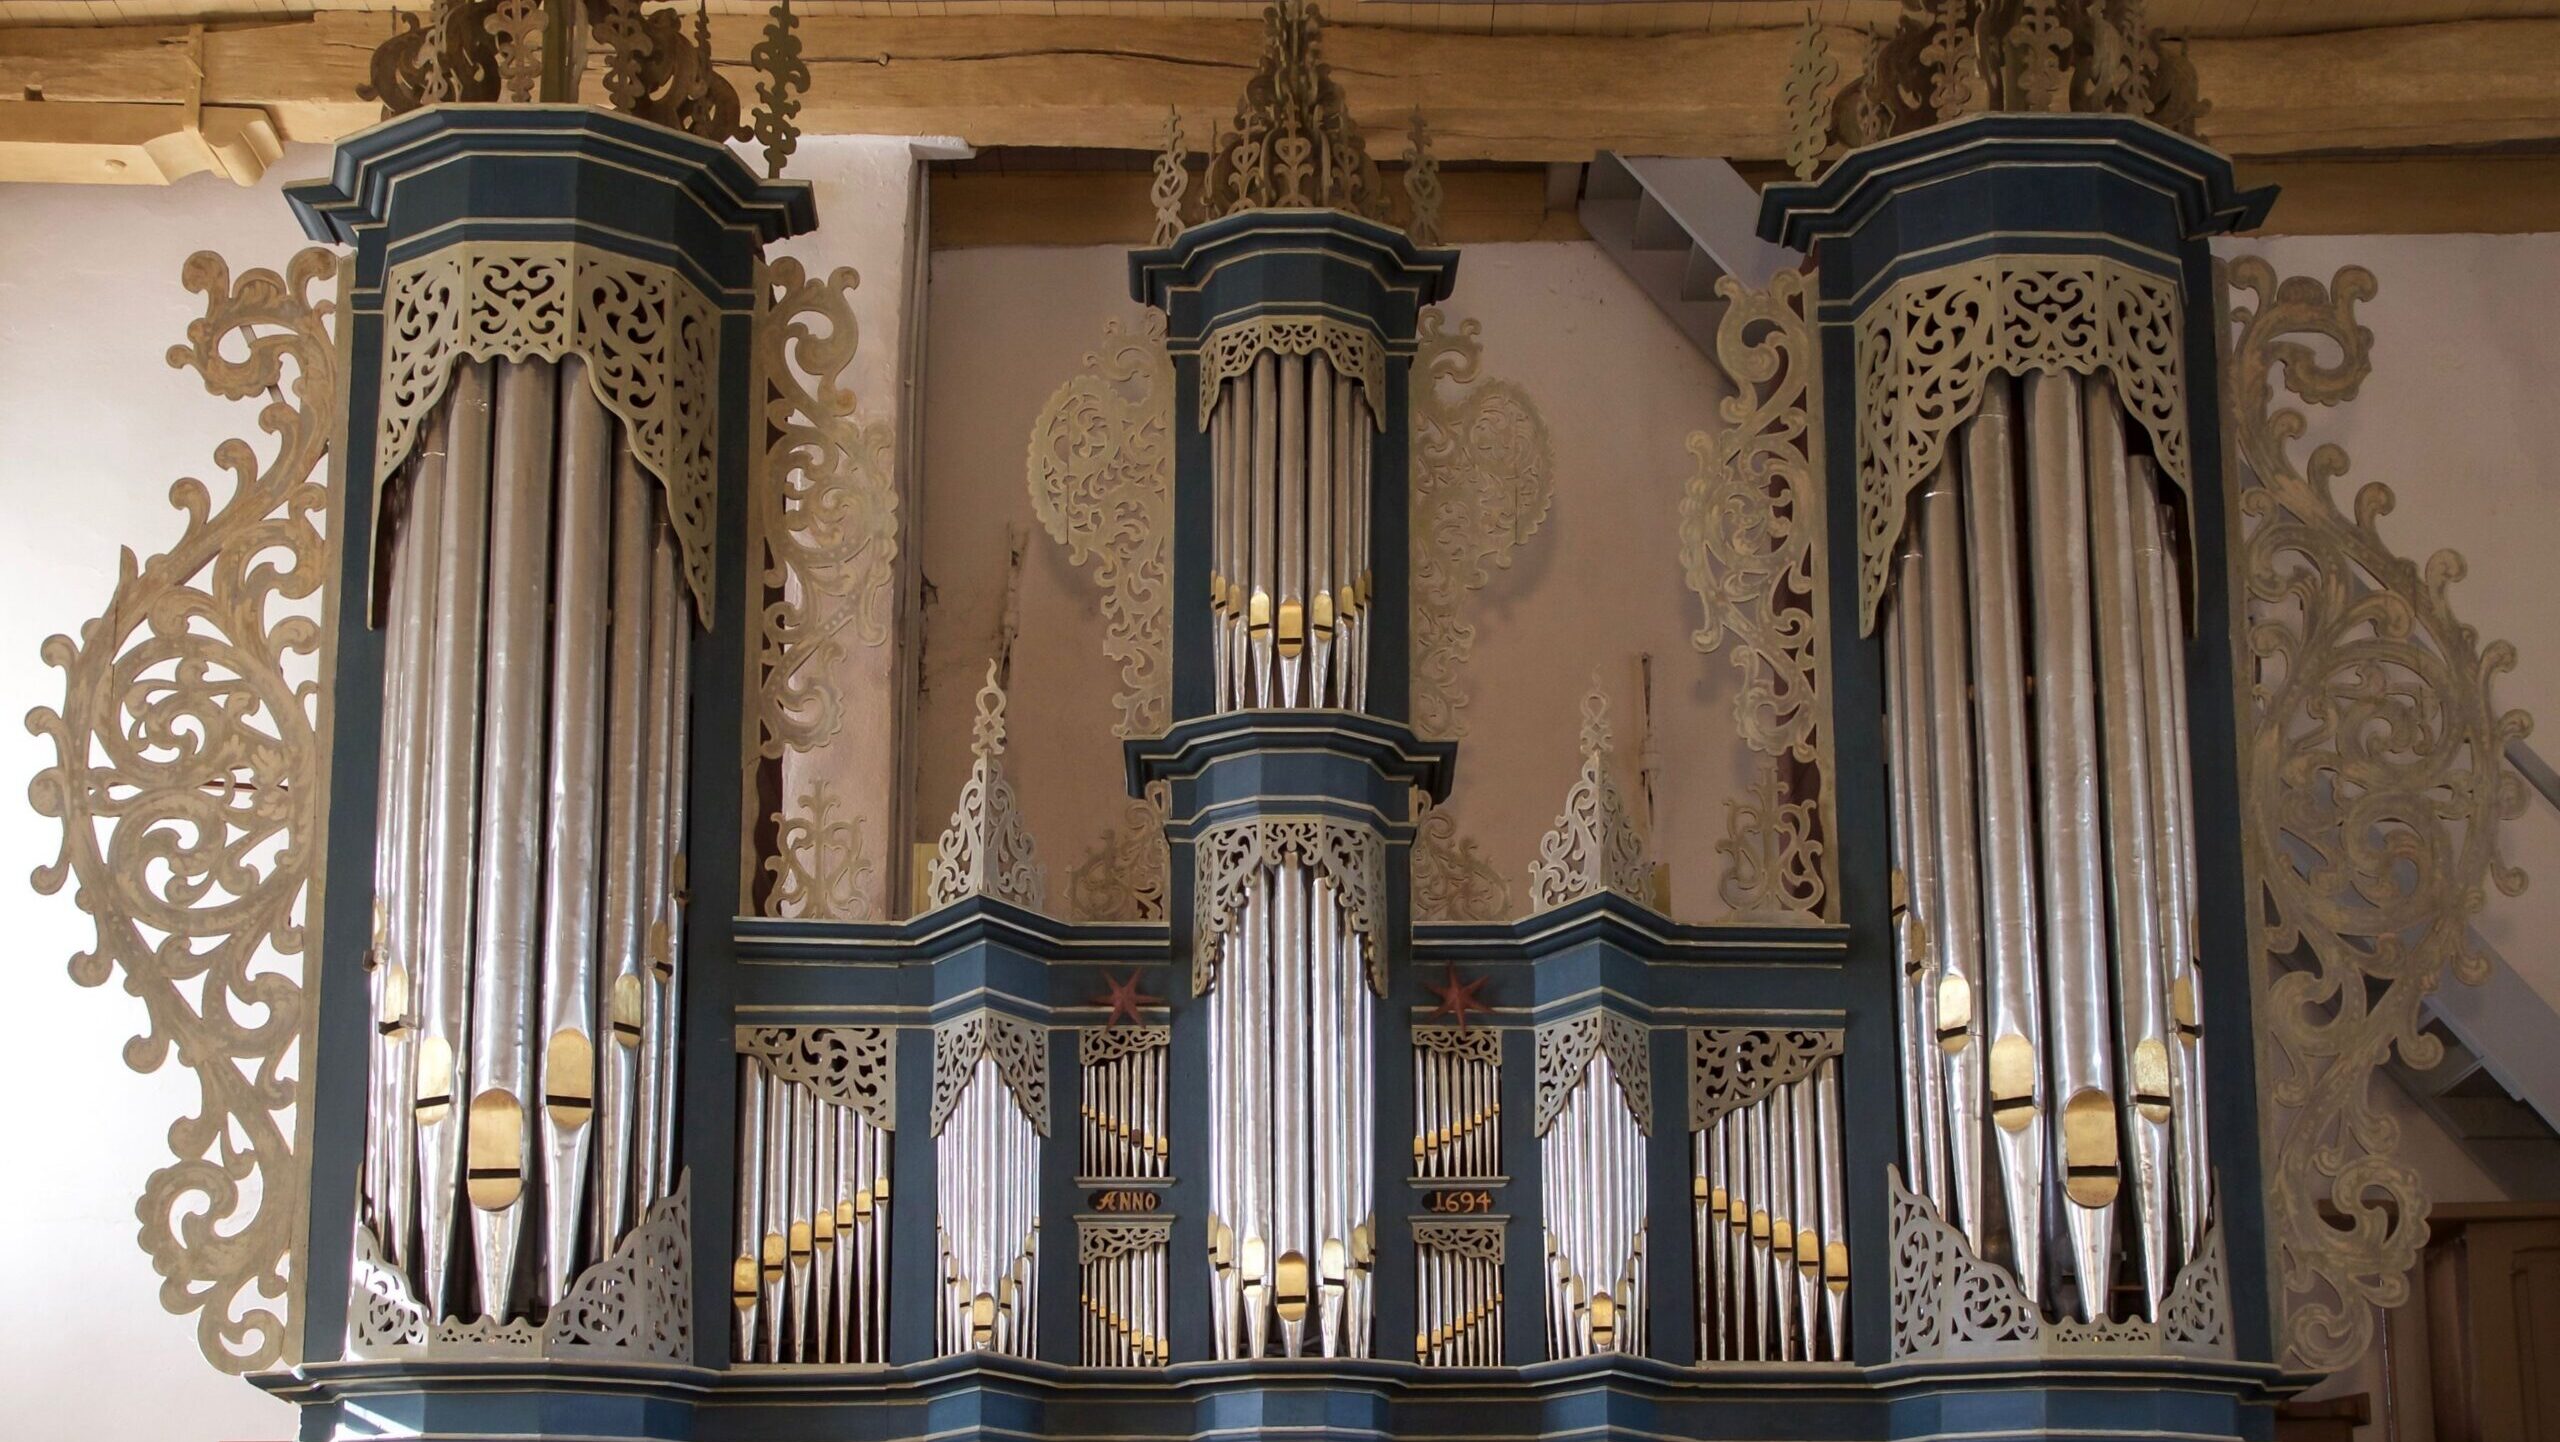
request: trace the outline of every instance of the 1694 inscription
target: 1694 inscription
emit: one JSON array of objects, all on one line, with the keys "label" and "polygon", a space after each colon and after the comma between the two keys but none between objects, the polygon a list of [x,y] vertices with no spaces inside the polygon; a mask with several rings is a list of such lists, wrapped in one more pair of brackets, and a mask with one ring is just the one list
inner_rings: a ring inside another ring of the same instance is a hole
[{"label": "1694 inscription", "polygon": [[1424,1202],[1424,1210],[1439,1214],[1472,1214],[1489,1213],[1494,1205],[1491,1193],[1485,1190],[1439,1190],[1428,1194]]}]

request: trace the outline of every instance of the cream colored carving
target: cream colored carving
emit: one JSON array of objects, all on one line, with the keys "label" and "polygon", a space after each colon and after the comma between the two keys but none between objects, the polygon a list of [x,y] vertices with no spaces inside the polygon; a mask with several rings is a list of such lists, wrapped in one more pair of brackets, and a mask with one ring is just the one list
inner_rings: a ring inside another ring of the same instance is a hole
[{"label": "cream colored carving", "polygon": [[1781,271],[1766,290],[1749,290],[1727,277],[1717,284],[1727,308],[1718,328],[1717,358],[1736,388],[1720,405],[1722,428],[1689,438],[1699,464],[1683,495],[1680,530],[1682,566],[1704,614],[1693,643],[1709,653],[1725,646],[1741,677],[1735,720],[1745,743],[1768,759],[1749,805],[1728,804],[1727,868],[1719,884],[1723,901],[1736,912],[1832,914],[1834,858],[1824,840],[1831,835],[1829,699],[1825,685],[1828,643],[1820,360],[1808,314],[1807,276]]},{"label": "cream colored carving", "polygon": [[2370,370],[2372,333],[2356,322],[2355,305],[2376,292],[2371,273],[2350,266],[2327,287],[2248,258],[2231,263],[2233,344],[2225,380],[2229,435],[2253,486],[2242,493],[2238,569],[2248,608],[2241,673],[2257,678],[2243,751],[2245,838],[2260,918],[2262,1086],[2271,1111],[2264,1177],[2284,1303],[2281,1337],[2287,1365],[2322,1373],[2349,1367],[2372,1339],[2374,1309],[2404,1301],[2431,1203],[2425,1179],[2394,1151],[2398,1127],[2374,1103],[2375,1070],[2394,1052],[2421,1069],[2440,1059],[2440,1045],[2423,1031],[2422,1001],[2446,978],[2476,983],[2490,966],[2470,926],[2492,888],[2514,896],[2525,879],[2500,859],[2496,829],[2523,807],[2522,784],[2502,760],[2506,745],[2530,731],[2528,716],[2492,705],[2492,680],[2515,662],[2509,644],[2484,641],[2454,613],[2449,587],[2465,573],[2459,556],[2442,550],[2421,565],[2397,554],[2377,529],[2394,498],[2380,482],[2362,486],[2347,509],[2331,493],[2348,457],[2325,444],[2298,466],[2289,448],[2305,427],[2300,411],[2277,407],[2273,371],[2299,400],[2326,406],[2351,400]]},{"label": "cream colored carving", "polygon": [[994,1059],[999,1076],[1035,1129],[1043,1138],[1050,1134],[1048,1048],[1046,1034],[1039,1028],[999,1012],[981,1011],[937,1025],[929,1133],[938,1137],[982,1056]]},{"label": "cream colored carving", "polygon": [[1065,546],[1073,563],[1091,567],[1102,592],[1106,652],[1122,668],[1115,735],[1126,738],[1160,734],[1168,723],[1170,690],[1169,591],[1174,376],[1161,313],[1149,310],[1132,330],[1110,321],[1098,349],[1087,353],[1080,371],[1052,395],[1032,431],[1027,469],[1033,510],[1050,537]]},{"label": "cream colored carving", "polygon": [[970,896],[983,895],[1035,910],[1042,905],[1046,882],[1002,762],[1005,745],[1005,695],[997,680],[997,664],[990,661],[987,680],[978,693],[972,770],[931,864],[928,909],[937,909]]},{"label": "cream colored carving", "polygon": [[1418,821],[1410,853],[1413,916],[1418,921],[1449,922],[1486,922],[1506,920],[1512,915],[1510,887],[1473,838],[1464,836],[1454,814],[1444,806],[1432,806],[1417,791],[1415,804]]},{"label": "cream colored carving", "polygon": [[736,1028],[734,1046],[739,1055],[755,1057],[775,1080],[787,1085],[805,1087],[822,1100],[857,1110],[874,1125],[889,1132],[897,1129],[894,1036],[889,1028],[844,1026],[747,1027]]},{"label": "cream colored carving", "polygon": [[1383,431],[1386,413],[1384,383],[1385,348],[1371,329],[1319,315],[1265,315],[1234,322],[1213,331],[1201,348],[1198,418],[1200,429],[1206,430],[1226,381],[1248,373],[1257,357],[1267,352],[1295,356],[1324,354],[1338,374],[1350,378],[1361,387],[1373,425]]},{"label": "cream colored carving", "polygon": [[2113,376],[2127,410],[2148,434],[2162,472],[2189,485],[2182,310],[2175,282],[2101,256],[1998,255],[1904,278],[1868,304],[1856,320],[1856,360],[1859,378],[1858,526],[1861,634],[1872,629],[1908,494],[1937,468],[1952,430],[1976,410],[1984,377],[1992,373],[2061,369]]},{"label": "cream colored carving", "polygon": [[377,486],[406,460],[459,359],[583,359],[595,395],[624,423],[634,455],[663,485],[697,610],[707,625],[713,615],[716,515],[716,387],[719,314],[711,302],[672,269],[565,242],[466,242],[391,267],[385,283],[384,357],[375,448]]},{"label": "cream colored carving", "polygon": [[336,565],[322,462],[343,412],[330,302],[310,294],[336,277],[337,257],[317,247],[296,254],[283,273],[257,268],[234,278],[219,255],[197,252],[181,273],[206,308],[167,357],[227,400],[260,399],[259,427],[277,443],[265,461],[242,439],[216,448],[227,486],[182,479],[170,493],[186,524],[172,548],[139,565],[128,552],[101,618],[44,642],[43,659],[65,672],[62,706],[30,711],[26,726],[55,752],[27,791],[35,810],[64,823],[61,851],[32,878],[45,894],[70,881],[96,941],[69,964],[74,981],[96,987],[117,973],[150,1020],[122,1054],[138,1072],[157,1072],[174,1053],[194,1078],[194,1110],[167,1131],[175,1158],[150,1176],[136,1209],[142,1247],[163,1279],[159,1299],[173,1314],[195,1314],[198,1345],[217,1368],[238,1373],[274,1366],[288,1357],[288,1320],[267,1302],[289,1294],[309,1181],[292,1129],[307,1065],[309,928],[316,924],[327,785],[320,681],[328,666],[323,598]]},{"label": "cream colored carving", "polygon": [[1451,332],[1441,311],[1423,311],[1411,373],[1411,688],[1414,725],[1426,737],[1456,739],[1465,733],[1462,711],[1468,699],[1458,679],[1472,652],[1476,628],[1460,619],[1461,605],[1539,531],[1552,505],[1553,447],[1545,422],[1524,389],[1509,381],[1483,378],[1480,324],[1470,319]]},{"label": "cream colored carving", "polygon": [[1544,1136],[1572,1093],[1586,1081],[1591,1057],[1605,1051],[1621,1096],[1641,1132],[1650,1135],[1651,1071],[1647,1030],[1642,1025],[1618,1013],[1597,1009],[1560,1021],[1540,1025],[1536,1030],[1535,1095],[1535,1135]]},{"label": "cream colored carving", "polygon": [[793,807],[774,813],[775,851],[761,863],[772,881],[762,901],[764,915],[835,920],[864,918],[878,914],[878,868],[863,846],[861,820],[843,813],[831,781],[814,779]]},{"label": "cream colored carving", "polygon": [[1165,838],[1165,802],[1162,782],[1150,787],[1148,798],[1126,803],[1115,823],[1104,831],[1068,877],[1069,906],[1072,919],[1083,921],[1147,921],[1165,919],[1171,854]]},{"label": "cream colored carving", "polygon": [[1701,1028],[1690,1032],[1689,1129],[1702,1130],[1718,1117],[1766,1098],[1777,1088],[1805,1079],[1825,1060],[1842,1055],[1844,1032],[1834,1029]]},{"label": "cream colored carving", "polygon": [[1381,940],[1385,891],[1384,848],[1374,830],[1328,817],[1264,815],[1222,824],[1204,831],[1195,842],[1193,989],[1196,996],[1209,992],[1228,937],[1239,923],[1248,889],[1267,871],[1292,858],[1323,875],[1336,889],[1344,928],[1364,938],[1372,990],[1385,995],[1385,958]]},{"label": "cream colored carving", "polygon": [[1651,905],[1652,870],[1642,838],[1609,771],[1607,759],[1612,749],[1605,697],[1596,689],[1584,700],[1580,775],[1568,792],[1564,810],[1540,842],[1538,859],[1532,863],[1529,899],[1532,913],[1546,911],[1601,892],[1613,892],[1644,905]]}]

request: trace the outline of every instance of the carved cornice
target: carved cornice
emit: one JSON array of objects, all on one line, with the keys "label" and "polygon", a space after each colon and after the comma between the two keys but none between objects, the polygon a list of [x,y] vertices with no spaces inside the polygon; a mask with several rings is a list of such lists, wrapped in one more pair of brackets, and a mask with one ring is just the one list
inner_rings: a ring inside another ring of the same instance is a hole
[{"label": "carved cornice", "polygon": [[715,570],[718,310],[691,282],[670,268],[570,242],[475,240],[393,265],[385,281],[384,351],[374,446],[377,487],[409,456],[461,359],[557,360],[578,356],[597,399],[623,423],[633,455],[665,489],[668,517],[681,545],[686,579],[703,624],[712,622]]}]

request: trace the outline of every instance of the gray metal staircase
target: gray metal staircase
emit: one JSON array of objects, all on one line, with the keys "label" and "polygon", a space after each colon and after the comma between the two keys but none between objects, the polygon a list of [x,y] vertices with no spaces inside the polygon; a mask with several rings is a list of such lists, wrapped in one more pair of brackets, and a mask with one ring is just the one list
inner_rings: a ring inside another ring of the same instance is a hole
[{"label": "gray metal staircase", "polygon": [[1764,286],[1772,275],[1797,263],[1793,253],[1758,239],[1755,231],[1759,200],[1757,193],[1724,159],[1624,157],[1604,151],[1588,167],[1578,213],[1585,231],[1706,356],[1714,355],[1714,331],[1724,309],[1714,290],[1717,279],[1730,274],[1747,286]]}]

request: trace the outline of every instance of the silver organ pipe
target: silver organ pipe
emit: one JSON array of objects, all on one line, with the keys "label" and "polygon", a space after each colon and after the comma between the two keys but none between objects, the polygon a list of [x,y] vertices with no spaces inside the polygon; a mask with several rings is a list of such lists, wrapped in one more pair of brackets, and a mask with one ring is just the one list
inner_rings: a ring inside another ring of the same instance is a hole
[{"label": "silver organ pipe", "polygon": [[1087,1028],[1079,1039],[1079,1058],[1082,1075],[1079,1181],[1099,1183],[1162,1181],[1170,1179],[1165,1061],[1170,1043],[1170,1028],[1161,1026]]},{"label": "silver organ pipe", "polygon": [[[539,1319],[673,1187],[673,1108],[638,1109],[615,1093],[616,1056],[670,1029],[678,1004],[670,975],[651,1013],[621,987],[615,907],[624,896],[669,894],[683,819],[679,801],[648,815],[622,805],[648,763],[672,799],[685,787],[683,661],[693,618],[672,570],[676,544],[656,479],[639,469],[623,429],[597,398],[583,359],[457,362],[418,452],[386,486],[382,799],[376,853],[375,1050],[362,1208],[380,1250],[439,1318],[456,1311],[500,1320]],[[634,558],[668,555],[670,589],[661,615],[619,604]],[[660,1094],[673,1095],[675,1047],[661,1038]],[[640,685],[623,658],[642,666],[656,653],[658,685]],[[651,758],[638,745],[650,729],[666,739]]]},{"label": "silver organ pipe", "polygon": [[[1238,848],[1235,901],[1226,931],[1201,941],[1209,949],[1211,1213],[1209,1224],[1213,1355],[1366,1355],[1374,1238],[1372,1048],[1375,1004],[1367,935],[1355,920],[1364,910],[1345,900],[1345,880],[1376,896],[1374,834],[1327,820],[1289,819],[1216,827],[1197,843],[1205,855]],[[1347,851],[1361,856],[1349,878],[1331,869]]]},{"label": "silver organ pipe", "polygon": [[943,1294],[937,1304],[937,1347],[942,1356],[980,1349],[1027,1357],[1034,1355],[1037,1308],[1035,1281],[1040,1219],[1038,1206],[1041,1135],[993,1052],[982,1048],[971,1062],[934,1138]]},{"label": "silver organ pipe", "polygon": [[1548,1235],[1550,1355],[1559,1359],[1613,1351],[1642,1356],[1645,1348],[1645,1135],[1635,1113],[1636,1101],[1622,1084],[1606,1047],[1592,1049],[1541,1136],[1542,1204]]},{"label": "silver organ pipe", "polygon": [[1501,1367],[1504,1318],[1502,1271],[1505,1225],[1500,1219],[1418,1220],[1414,1222],[1417,1315],[1416,1356],[1422,1365],[1434,1367]]},{"label": "silver organ pipe", "polygon": [[1414,1179],[1427,1182],[1500,1181],[1503,1177],[1500,1149],[1500,1032],[1482,1028],[1416,1027],[1412,1031],[1415,1099]]},{"label": "silver organ pipe", "polygon": [[1706,1279],[1697,1299],[1701,1361],[1847,1361],[1849,1255],[1845,1232],[1844,1178],[1838,1073],[1841,1032],[1713,1029],[1692,1032],[1690,1119],[1698,1250]]},{"label": "silver organ pipe", "polygon": [[890,1132],[889,1033],[871,1028],[749,1029],[741,1032],[736,1237],[730,1294],[736,1317],[731,1356],[742,1363],[874,1364],[886,1361]]},{"label": "silver organ pipe", "polygon": [[1211,588],[1217,708],[1222,711],[1260,707],[1357,709],[1366,703],[1366,646],[1361,617],[1368,581],[1368,475],[1376,420],[1366,392],[1325,353],[1287,354],[1267,350],[1218,383],[1210,419],[1214,518]]},{"label": "silver organ pipe", "polygon": [[1169,1222],[1087,1218],[1078,1220],[1081,1319],[1080,1356],[1086,1366],[1161,1367],[1171,1359],[1167,1333],[1167,1266]]},{"label": "silver organ pipe", "polygon": [[[1956,430],[1945,461],[1916,497],[1884,610],[1895,850],[1913,923],[1904,929],[1903,1106],[1915,1125],[1906,1159],[1917,1186],[1985,1255],[2002,1255],[2032,1298],[2065,1279],[2080,1319],[2108,1317],[2120,1272],[2139,1280],[2139,1312],[2155,1322],[2178,1269],[2200,1247],[2210,1205],[2194,1007],[2194,857],[2184,673],[2184,591],[2174,498],[2146,454],[2110,378],[2041,371],[1986,379],[1977,412]],[[2050,1166],[2063,1186],[2053,1236],[2043,1187]]]}]

